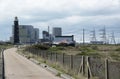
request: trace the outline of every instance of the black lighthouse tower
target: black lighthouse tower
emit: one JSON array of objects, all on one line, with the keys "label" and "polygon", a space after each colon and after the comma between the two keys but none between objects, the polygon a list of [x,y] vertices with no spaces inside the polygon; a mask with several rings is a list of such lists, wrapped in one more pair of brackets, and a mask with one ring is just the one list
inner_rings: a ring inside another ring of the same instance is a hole
[{"label": "black lighthouse tower", "polygon": [[18,19],[19,18],[15,17],[14,24],[13,29],[14,27],[14,44],[19,44],[19,26]]}]

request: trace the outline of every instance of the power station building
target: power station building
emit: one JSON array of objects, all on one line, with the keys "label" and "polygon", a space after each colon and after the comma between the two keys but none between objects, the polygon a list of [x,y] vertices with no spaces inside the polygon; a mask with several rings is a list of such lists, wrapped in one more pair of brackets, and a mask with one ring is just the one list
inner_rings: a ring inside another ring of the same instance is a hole
[{"label": "power station building", "polygon": [[55,36],[62,36],[62,29],[59,27],[53,27],[52,31],[52,35]]},{"label": "power station building", "polygon": [[20,25],[19,28],[19,33],[20,43],[25,43],[23,44],[28,43],[34,43],[38,41],[39,37],[39,29],[35,28],[34,29],[32,25]]},{"label": "power station building", "polygon": [[53,27],[52,32],[52,34],[49,33],[49,29],[48,31],[43,31],[42,36],[43,34],[43,39],[40,40],[41,43],[44,43],[54,45],[67,44],[65,45],[75,46],[74,35],[68,36],[62,36],[62,29],[59,27]]},{"label": "power station building", "polygon": [[15,17],[13,28],[13,43],[15,44],[19,44],[19,26],[18,19],[19,18]]},{"label": "power station building", "polygon": [[[15,32],[16,26],[15,28],[15,23],[12,28],[13,30],[12,34],[13,32],[13,36],[11,38],[11,42],[15,44],[16,44],[16,40],[17,42],[17,43],[21,44],[25,44],[34,43],[38,42],[39,38],[39,29],[37,28],[35,28],[31,25],[18,25],[18,26],[17,30],[18,28],[17,32]],[[17,20],[18,23],[18,20],[15,16],[15,19],[14,24]],[[19,33],[18,34],[18,32],[19,32]],[[16,35],[16,33],[17,33],[17,34]],[[18,39],[19,39],[19,40],[18,41]]]}]

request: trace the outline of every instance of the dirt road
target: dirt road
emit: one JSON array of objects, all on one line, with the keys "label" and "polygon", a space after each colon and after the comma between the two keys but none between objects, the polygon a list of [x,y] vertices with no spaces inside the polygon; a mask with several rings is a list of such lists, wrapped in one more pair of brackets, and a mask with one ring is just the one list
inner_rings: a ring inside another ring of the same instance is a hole
[{"label": "dirt road", "polygon": [[63,79],[58,77],[57,77],[48,71],[37,65],[27,59],[16,53],[17,48],[16,50],[16,48],[13,48],[5,50],[4,54],[5,58],[4,56],[5,60],[5,75],[6,79]]}]

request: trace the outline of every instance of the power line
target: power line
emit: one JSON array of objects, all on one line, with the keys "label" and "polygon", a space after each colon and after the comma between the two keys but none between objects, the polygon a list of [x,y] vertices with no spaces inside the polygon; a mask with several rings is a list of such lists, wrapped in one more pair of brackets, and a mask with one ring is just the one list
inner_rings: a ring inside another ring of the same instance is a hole
[{"label": "power line", "polygon": [[85,29],[83,29],[83,46],[85,43]]}]

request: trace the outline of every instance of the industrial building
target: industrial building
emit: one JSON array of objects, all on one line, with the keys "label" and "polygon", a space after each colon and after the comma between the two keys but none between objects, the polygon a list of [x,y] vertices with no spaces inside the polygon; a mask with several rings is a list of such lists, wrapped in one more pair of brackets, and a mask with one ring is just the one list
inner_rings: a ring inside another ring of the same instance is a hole
[{"label": "industrial building", "polygon": [[59,44],[63,43],[67,45],[75,46],[74,35],[68,36],[62,36],[62,29],[59,27],[53,27],[52,34],[49,33],[49,29],[48,31],[43,31],[42,33],[43,37],[44,38],[40,40],[41,43],[46,44],[46,43],[52,45],[61,45]]},{"label": "industrial building", "polygon": [[38,41],[39,37],[39,29],[35,28],[34,29],[32,25],[20,25],[19,28],[19,33],[20,43],[26,44],[27,43],[34,43]]},{"label": "industrial building", "polygon": [[62,36],[62,29],[59,27],[53,27],[52,31],[52,35],[55,36]]},{"label": "industrial building", "polygon": [[15,44],[19,44],[19,25],[18,18],[16,16],[14,22],[13,28],[14,26],[13,31],[13,43]]},{"label": "industrial building", "polygon": [[75,46],[74,35],[70,35],[72,36],[55,36],[52,44],[55,45],[59,45],[63,43],[63,44]]},{"label": "industrial building", "polygon": [[[39,39],[39,29],[37,28],[35,28],[31,25],[18,25],[19,31],[18,29],[19,33],[18,34],[19,42],[16,43],[23,44],[36,43]],[[14,36],[10,37],[11,42],[13,43],[17,40],[13,37],[15,37],[15,31],[14,33],[15,25],[13,25],[12,30],[12,35]],[[18,21],[18,20],[17,19],[17,21]]]}]

